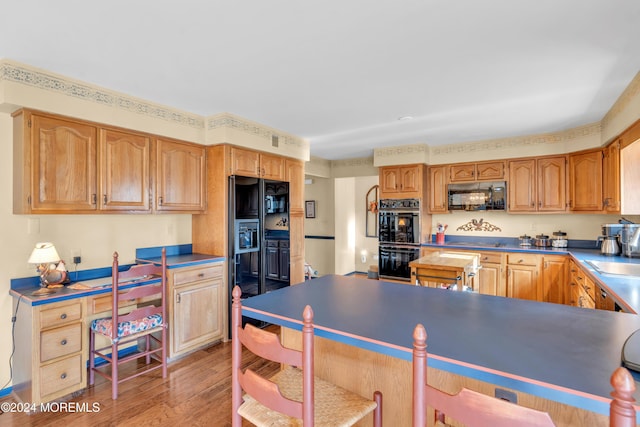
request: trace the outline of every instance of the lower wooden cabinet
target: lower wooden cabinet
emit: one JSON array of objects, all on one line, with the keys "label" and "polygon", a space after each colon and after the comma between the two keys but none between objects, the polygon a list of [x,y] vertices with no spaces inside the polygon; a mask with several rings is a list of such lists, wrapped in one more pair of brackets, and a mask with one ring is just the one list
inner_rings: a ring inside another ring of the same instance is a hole
[{"label": "lower wooden cabinet", "polygon": [[224,263],[212,264],[201,266],[181,268],[169,271],[169,293],[171,300],[169,304],[170,331],[169,358],[180,356],[201,347],[222,339],[224,331],[223,321],[224,281]]},{"label": "lower wooden cabinet", "polygon": [[507,253],[507,297],[531,300],[540,301],[542,296],[541,287],[539,282],[540,256],[535,254]]},{"label": "lower wooden cabinet", "polygon": [[482,267],[477,274],[477,280],[473,282],[477,285],[477,290],[474,286],[474,290],[476,290],[481,294],[497,296],[506,296],[506,287],[503,263],[504,254],[497,252],[493,252],[489,253],[481,253],[480,260],[480,264]]},{"label": "lower wooden cabinet", "polygon": [[289,281],[289,264],[290,254],[289,241],[285,240],[266,240],[266,277],[270,279],[284,281]]},{"label": "lower wooden cabinet", "polygon": [[542,258],[542,301],[551,303],[564,304],[565,296],[565,288],[568,280],[567,269],[567,257],[562,255],[544,255]]},{"label": "lower wooden cabinet", "polygon": [[83,321],[86,311],[86,302],[81,299],[37,306],[33,307],[24,301],[18,305],[14,297],[14,312],[16,312],[15,335],[15,351],[13,359],[13,393],[22,403],[38,404],[51,401],[85,388],[87,371],[86,367],[87,353],[86,339],[87,331]]}]

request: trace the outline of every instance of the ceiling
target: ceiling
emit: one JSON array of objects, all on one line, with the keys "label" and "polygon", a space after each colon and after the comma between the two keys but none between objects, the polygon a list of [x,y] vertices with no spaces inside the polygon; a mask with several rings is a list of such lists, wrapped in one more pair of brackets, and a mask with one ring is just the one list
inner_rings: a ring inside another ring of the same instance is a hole
[{"label": "ceiling", "polygon": [[640,0],[355,0],[115,0],[98,2],[82,0],[34,0],[4,2],[0,19],[0,58],[11,59],[133,96],[205,116],[228,112],[309,140],[312,156],[335,159],[372,156],[373,148],[422,143],[430,146],[558,131],[600,121],[640,69]]}]

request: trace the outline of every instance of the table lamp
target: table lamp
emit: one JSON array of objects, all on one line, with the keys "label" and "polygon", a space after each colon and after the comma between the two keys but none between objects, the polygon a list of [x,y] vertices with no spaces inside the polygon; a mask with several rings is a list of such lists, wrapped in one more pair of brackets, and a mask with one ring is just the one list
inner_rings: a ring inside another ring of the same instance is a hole
[{"label": "table lamp", "polygon": [[37,243],[29,258],[28,263],[37,265],[37,270],[40,274],[41,284],[42,287],[46,287],[51,283],[57,283],[48,281],[49,274],[56,268],[53,264],[59,262],[61,259],[52,243],[48,242],[41,243]]}]

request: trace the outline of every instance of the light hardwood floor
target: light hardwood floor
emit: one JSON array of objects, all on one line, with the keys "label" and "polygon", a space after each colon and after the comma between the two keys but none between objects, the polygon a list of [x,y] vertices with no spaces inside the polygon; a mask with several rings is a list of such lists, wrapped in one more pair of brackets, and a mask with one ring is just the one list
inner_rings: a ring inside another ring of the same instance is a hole
[{"label": "light hardwood floor", "polygon": [[[198,351],[169,364],[167,378],[163,380],[160,371],[155,371],[121,383],[118,400],[111,400],[111,383],[100,376],[96,376],[96,384],[86,389],[80,396],[70,397],[67,401],[79,408],[84,405],[91,409],[95,403],[100,410],[94,412],[75,412],[66,411],[29,414],[7,412],[0,414],[0,427],[49,426],[89,426],[93,427],[108,426],[194,426],[223,427],[231,425],[231,342],[220,343]],[[243,352],[243,364],[266,374],[279,370],[279,365],[259,359],[248,352]],[[10,396],[6,396],[0,403],[17,402]],[[136,366],[133,362],[121,368]]]}]

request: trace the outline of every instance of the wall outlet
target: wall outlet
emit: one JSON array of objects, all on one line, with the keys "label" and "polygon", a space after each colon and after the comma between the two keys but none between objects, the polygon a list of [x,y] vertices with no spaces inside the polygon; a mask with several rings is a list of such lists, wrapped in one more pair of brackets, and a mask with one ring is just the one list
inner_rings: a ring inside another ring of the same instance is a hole
[{"label": "wall outlet", "polygon": [[74,256],[73,259],[73,263],[76,264],[80,264],[81,262],[81,256]]},{"label": "wall outlet", "polygon": [[361,257],[361,261],[362,263],[366,263],[367,259],[366,255],[362,255]]}]

